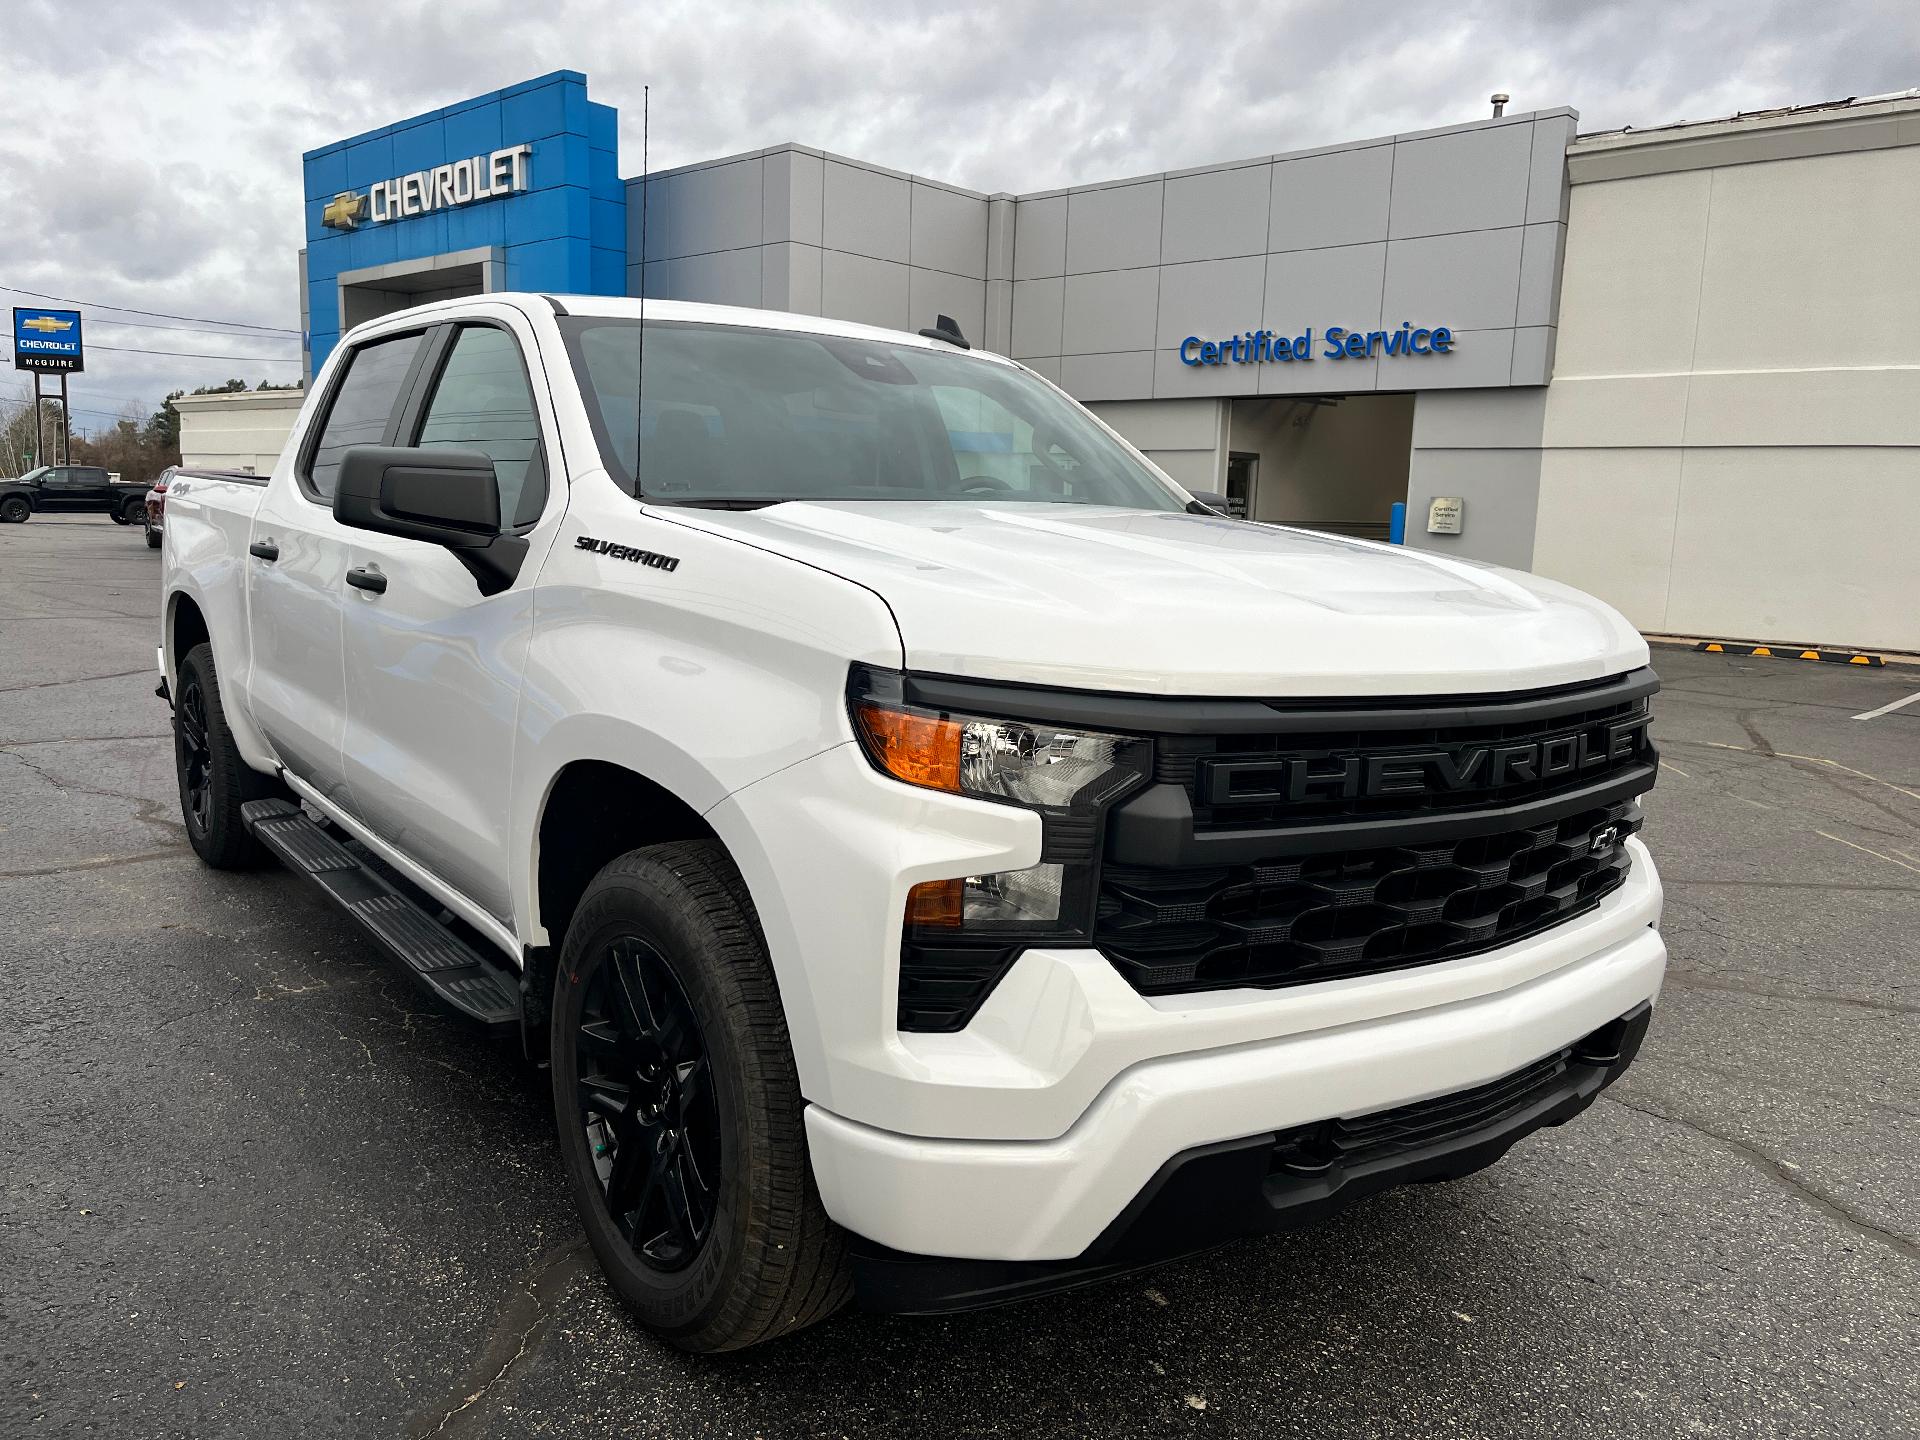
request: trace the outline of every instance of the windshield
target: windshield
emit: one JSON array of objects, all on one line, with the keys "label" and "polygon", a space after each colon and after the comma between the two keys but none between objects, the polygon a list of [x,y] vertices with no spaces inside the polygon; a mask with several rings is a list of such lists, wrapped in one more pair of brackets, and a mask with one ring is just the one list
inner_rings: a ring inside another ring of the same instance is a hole
[{"label": "windshield", "polygon": [[666,321],[646,323],[644,400],[639,402],[640,322],[581,316],[561,321],[606,465],[627,488],[653,502],[744,506],[790,500],[964,500],[969,502],[1064,503],[1175,511],[1186,503],[1071,401],[1020,369],[954,352],[834,336]]},{"label": "windshield", "polygon": [[52,466],[39,466],[18,477],[21,482],[31,481],[37,477],[50,473]]}]

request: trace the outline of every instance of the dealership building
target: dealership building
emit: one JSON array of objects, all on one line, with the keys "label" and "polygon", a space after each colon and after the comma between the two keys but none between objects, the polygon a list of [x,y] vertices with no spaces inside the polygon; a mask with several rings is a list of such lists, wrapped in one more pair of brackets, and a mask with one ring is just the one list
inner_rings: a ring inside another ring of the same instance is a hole
[{"label": "dealership building", "polygon": [[791,143],[636,177],[621,175],[615,109],[589,99],[587,77],[564,70],[320,148],[304,156],[303,322],[311,374],[354,323],[424,300],[504,289],[634,295],[764,307],[914,330],[948,314],[977,346],[1013,356],[1085,402],[1187,488],[1224,493],[1252,519],[1384,539],[1400,501],[1407,545],[1536,571],[1602,595],[1648,632],[1920,650],[1920,91],[1636,131],[1579,135],[1575,110],[1553,108],[1029,194],[985,193]]}]

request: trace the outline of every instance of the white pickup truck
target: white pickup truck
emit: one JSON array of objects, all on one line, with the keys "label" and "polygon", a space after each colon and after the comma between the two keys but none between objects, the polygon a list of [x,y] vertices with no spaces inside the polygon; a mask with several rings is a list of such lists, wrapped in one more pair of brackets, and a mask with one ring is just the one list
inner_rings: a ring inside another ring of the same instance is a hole
[{"label": "white pickup truck", "polygon": [[1610,608],[1551,581],[1415,551],[1232,520],[1194,498],[1055,386],[941,326],[912,335],[776,312],[507,293],[503,295],[425,305],[355,329],[327,361],[270,479],[180,477],[167,496],[162,668],[191,843],[216,867],[276,857],[315,881],[436,996],[548,1060],[560,1143],[585,1229],[612,1283],[642,1322],[687,1349],[739,1348],[815,1322],[851,1299],[890,1312],[940,1312],[1067,1287],[1234,1239],[1306,1224],[1385,1186],[1461,1176],[1584,1108],[1634,1057],[1664,976],[1660,889],[1635,802],[1655,781],[1647,646]]}]

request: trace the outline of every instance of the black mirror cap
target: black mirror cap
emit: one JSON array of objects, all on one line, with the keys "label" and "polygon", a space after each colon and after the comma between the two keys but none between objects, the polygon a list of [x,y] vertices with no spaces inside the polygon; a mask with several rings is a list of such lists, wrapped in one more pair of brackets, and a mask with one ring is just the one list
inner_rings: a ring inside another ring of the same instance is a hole
[{"label": "black mirror cap", "polygon": [[342,525],[447,547],[476,579],[483,596],[506,590],[516,578],[529,546],[522,536],[502,533],[499,484],[492,459],[484,453],[437,447],[354,446],[343,454],[333,499],[333,514]]},{"label": "black mirror cap", "polygon": [[1190,513],[1214,513],[1231,518],[1231,501],[1227,496],[1213,492],[1196,491],[1189,491],[1194,503],[1188,507]]},{"label": "black mirror cap", "polygon": [[491,457],[479,452],[440,448],[353,446],[344,453],[338,473],[333,505],[335,518],[346,526],[451,546],[483,546],[500,533],[500,490]]}]

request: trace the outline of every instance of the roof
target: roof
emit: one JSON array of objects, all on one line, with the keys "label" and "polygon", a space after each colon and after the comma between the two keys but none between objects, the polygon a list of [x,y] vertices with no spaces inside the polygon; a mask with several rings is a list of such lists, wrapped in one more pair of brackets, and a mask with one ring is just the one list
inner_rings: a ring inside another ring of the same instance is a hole
[{"label": "roof", "polygon": [[1711,126],[1757,125],[1797,118],[1818,118],[1835,111],[1856,110],[1867,106],[1901,108],[1897,102],[1912,101],[1920,106],[1920,86],[1906,90],[1865,97],[1853,97],[1806,104],[1772,107],[1702,120],[1682,120],[1649,127],[1624,126],[1606,130],[1582,131],[1576,138],[1576,143],[1616,136],[1651,135]]}]

